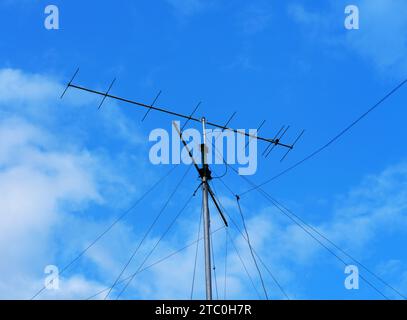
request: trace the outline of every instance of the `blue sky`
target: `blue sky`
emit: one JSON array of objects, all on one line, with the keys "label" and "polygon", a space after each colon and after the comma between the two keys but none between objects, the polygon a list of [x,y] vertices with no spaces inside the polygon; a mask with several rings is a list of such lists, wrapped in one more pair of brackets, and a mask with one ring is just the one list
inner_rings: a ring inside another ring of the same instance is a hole
[{"label": "blue sky", "polygon": [[[148,158],[148,134],[155,128],[170,129],[172,118],[152,112],[144,123],[140,122],[145,111],[107,100],[101,111],[97,112],[98,98],[69,90],[64,100],[58,100],[65,84],[78,66],[81,70],[75,81],[92,88],[106,90],[112,78],[118,78],[111,93],[149,103],[162,90],[158,104],[185,113],[190,113],[199,100],[203,102],[197,113],[215,122],[224,123],[233,112],[238,112],[231,125],[238,128],[255,128],[263,119],[267,120],[262,133],[270,137],[283,125],[292,125],[286,140],[292,141],[300,130],[306,129],[306,134],[296,148],[283,163],[278,162],[284,150],[275,151],[268,159],[259,158],[258,172],[250,180],[260,183],[301,159],[326,142],[404,79],[407,74],[407,5],[403,0],[313,1],[245,1],[185,0],[129,1],[53,1],[60,9],[60,30],[44,29],[46,1],[0,0],[0,220],[0,250],[5,258],[1,260],[0,298],[29,298],[43,285],[45,265],[54,264],[62,268],[153,183],[169,170],[169,166],[152,166]],[[320,155],[263,188],[357,258],[392,285],[407,295],[407,258],[403,245],[406,239],[407,178],[405,112],[407,88],[403,88],[383,105]],[[254,190],[241,199],[255,247],[292,298],[305,299],[376,299],[381,297],[361,280],[359,290],[345,290],[344,266],[283,216]],[[61,277],[60,291],[45,291],[43,298],[85,298],[110,285],[187,167],[181,165],[161,186]],[[191,248],[135,277],[124,298],[189,298],[195,250]],[[195,239],[200,214],[200,199],[198,195],[151,258],[151,263]],[[181,187],[129,270],[133,272],[198,183],[192,169]],[[227,298],[257,298],[235,253],[230,251]],[[220,230],[214,237],[219,287],[223,286],[225,232]],[[360,8],[360,30],[344,29],[344,7],[353,3]],[[220,182],[213,182],[228,212],[239,219],[234,200]],[[260,285],[244,241],[230,230],[247,263],[259,291]],[[250,187],[230,171],[224,179],[239,194]],[[195,297],[203,297],[203,260],[199,259]],[[264,272],[270,297],[276,299],[284,298]],[[398,296],[376,281],[377,286],[391,298]],[[215,166],[213,171],[223,173],[223,166]],[[220,224],[213,211],[215,227]]]}]

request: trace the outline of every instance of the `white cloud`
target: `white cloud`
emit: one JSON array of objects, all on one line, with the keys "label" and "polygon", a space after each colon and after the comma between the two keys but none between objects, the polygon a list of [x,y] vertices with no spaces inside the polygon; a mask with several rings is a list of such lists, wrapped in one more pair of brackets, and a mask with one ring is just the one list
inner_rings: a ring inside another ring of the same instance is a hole
[{"label": "white cloud", "polygon": [[[123,174],[129,160],[121,156],[114,159],[100,144],[96,150],[87,149],[85,141],[81,140],[86,134],[77,134],[81,130],[76,122],[71,122],[69,128],[64,127],[65,119],[72,116],[72,108],[85,107],[90,100],[84,98],[84,104],[80,104],[80,99],[74,94],[66,101],[63,108],[55,108],[63,86],[48,76],[25,73],[21,70],[1,69],[0,74],[0,207],[0,249],[3,257],[0,262],[0,298],[29,298],[36,290],[30,288],[42,286],[43,267],[48,264],[56,264],[61,256],[60,247],[70,247],[70,237],[77,237],[80,227],[91,223],[93,218],[82,213],[91,206],[100,205],[108,205],[113,195],[122,197],[122,205],[136,191]],[[100,114],[98,126],[109,128],[99,136],[110,135],[115,139],[124,140],[132,130],[127,124],[127,119],[117,111],[113,113],[108,111]],[[65,284],[62,291],[55,292],[55,298],[68,297],[74,298],[81,293],[98,289],[98,284],[78,274],[64,279]],[[63,224],[73,219],[79,228],[70,230]],[[137,133],[131,132],[135,138],[125,143],[135,146],[139,143]],[[81,233],[82,243],[77,243],[80,249],[89,239],[84,240]],[[98,232],[106,226],[100,223]],[[62,234],[56,235],[57,230]]]},{"label": "white cloud", "polygon": [[[403,163],[389,167],[379,174],[367,176],[360,185],[351,189],[348,194],[339,197],[336,204],[333,209],[333,214],[328,214],[324,215],[327,219],[319,224],[313,224],[313,226],[342,247],[347,250],[359,254],[363,253],[365,257],[373,253],[369,251],[369,244],[371,240],[380,236],[390,236],[404,229],[407,224],[407,163]],[[294,250],[298,251],[297,258],[301,251],[307,259],[311,257],[318,251],[312,250],[303,250],[303,246],[307,243],[313,244],[308,235],[301,231],[301,235],[295,236],[290,227],[284,242]],[[319,249],[316,242],[314,246]]]},{"label": "white cloud", "polygon": [[[347,194],[338,196],[332,207],[332,213],[326,212],[321,222],[310,224],[316,229],[357,259],[363,262],[389,282],[403,291],[404,286],[397,283],[406,283],[406,278],[407,269],[401,267],[389,269],[387,274],[375,269],[375,265],[370,265],[371,261],[375,263],[387,263],[380,260],[380,254],[375,247],[371,246],[372,241],[385,241],[390,247],[393,240],[396,246],[397,235],[403,232],[407,226],[407,163],[400,163],[389,167],[377,174],[368,175],[358,186],[351,188]],[[332,256],[319,244],[290,220],[280,213],[275,207],[271,206],[255,214],[250,216],[247,223],[253,246],[272,271],[291,297],[302,298],[306,297],[305,291],[301,291],[302,277],[298,276],[320,264],[322,257],[327,257],[322,261],[329,261],[338,266],[339,273],[342,263]],[[236,241],[253,277],[257,277],[257,273],[253,266],[246,242],[241,237]],[[277,298],[283,298],[278,289],[273,287],[273,283],[267,273],[263,270],[270,291]],[[354,263],[324,240],[313,233],[321,241],[349,263]],[[237,272],[240,267],[240,262],[235,255],[232,264]],[[244,212],[249,213],[251,209],[243,208]],[[244,279],[244,274],[240,274],[239,279]],[[391,297],[395,292],[388,292]],[[303,213],[295,212],[301,217]],[[395,255],[394,259],[402,258]]]},{"label": "white cloud", "polygon": [[379,174],[367,176],[361,184],[361,185],[353,189],[340,201],[341,203],[336,209],[336,213],[334,221],[330,227],[324,227],[333,237],[338,239],[346,245],[355,249],[364,248],[370,240],[379,234],[392,233],[404,228],[407,224],[407,163],[402,163],[389,167]]},{"label": "white cloud", "polygon": [[2,120],[0,124],[0,195],[0,248],[3,258],[0,263],[0,269],[2,276],[0,281],[3,288],[0,292],[1,297],[10,298],[8,287],[16,290],[19,283],[20,293],[13,297],[28,298],[28,287],[24,287],[20,280],[25,277],[28,285],[30,281],[30,276],[34,277],[34,272],[43,268],[42,262],[53,263],[55,247],[52,242],[53,227],[64,218],[66,207],[80,211],[85,208],[89,202],[99,203],[102,199],[94,169],[96,164],[91,155],[85,152],[76,153],[57,150],[49,145],[56,145],[56,141],[47,144],[54,139],[39,129],[20,120]]},{"label": "white cloud", "polygon": [[[101,111],[96,109],[102,99],[98,96],[89,94],[69,88],[62,101],[60,96],[65,88],[58,80],[47,75],[26,73],[18,69],[0,69],[0,113],[5,117],[18,117],[29,118],[30,123],[37,124],[50,130],[59,130],[61,134],[65,133],[68,140],[73,136],[76,143],[75,135],[85,139],[84,127],[90,132],[98,129],[99,138],[120,138],[125,144],[141,144],[141,134],[135,124],[127,119],[113,101],[107,99]],[[69,128],[64,127],[69,123]]]},{"label": "white cloud", "polygon": [[9,69],[0,69],[0,103],[28,103],[26,102],[32,103],[45,102],[56,95],[63,87],[56,82],[44,76],[35,74],[24,74],[21,70]]}]

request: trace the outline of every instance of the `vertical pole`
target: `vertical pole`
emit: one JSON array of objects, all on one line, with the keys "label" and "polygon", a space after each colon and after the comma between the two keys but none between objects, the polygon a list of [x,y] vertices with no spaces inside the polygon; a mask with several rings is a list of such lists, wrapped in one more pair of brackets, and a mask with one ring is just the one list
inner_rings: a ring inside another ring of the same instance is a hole
[{"label": "vertical pole", "polygon": [[210,232],[210,219],[208,203],[208,178],[207,174],[208,170],[207,163],[207,158],[206,135],[206,119],[202,117],[203,137],[203,143],[201,144],[202,162],[203,169],[202,180],[203,209],[204,221],[204,241],[205,263],[205,272],[206,294],[206,300],[212,300],[212,290],[211,267],[211,259]]}]

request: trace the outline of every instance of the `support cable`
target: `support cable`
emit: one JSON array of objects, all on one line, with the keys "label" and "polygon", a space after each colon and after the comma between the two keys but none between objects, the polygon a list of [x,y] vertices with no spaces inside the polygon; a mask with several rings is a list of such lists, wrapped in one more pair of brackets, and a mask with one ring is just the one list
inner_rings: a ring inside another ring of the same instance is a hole
[{"label": "support cable", "polygon": [[211,245],[211,249],[213,265],[212,267],[214,276],[215,288],[215,289],[217,300],[219,300],[218,285],[216,271],[216,265],[214,252],[213,247],[212,235],[210,233]]},{"label": "support cable", "polygon": [[[72,260],[64,267],[60,270],[59,275],[61,275],[65,272],[89,250],[102,238],[116,225],[130,213],[141,201],[145,199],[148,194],[149,194],[169,176],[178,166],[173,166],[168,172],[154,183],[151,187],[147,189],[147,191],[116,219],[101,233],[84,249]],[[34,299],[38,296],[47,288],[45,284],[37,293],[30,298],[30,301]]]},{"label": "support cable", "polygon": [[[345,266],[349,265],[348,264],[347,262],[338,255],[331,249],[321,241],[300,223],[296,220],[290,215],[285,212],[271,197],[269,199],[267,194],[265,193],[266,198],[281,212],[296,224],[305,232],[336,258]],[[390,299],[368,280],[363,276],[359,274],[360,278],[363,280],[373,289],[380,295],[387,300],[389,300]]]},{"label": "support cable", "polygon": [[340,138],[363,119],[378,107],[395,93],[404,85],[407,83],[407,79],[406,79],[388,93],[381,99],[361,115],[349,125],[341,131],[335,136],[331,139],[325,144],[301,160],[262,183],[255,185],[250,189],[240,194],[242,196],[265,185],[287,173],[295,168],[299,166],[308,160],[314,157],[335,142]]},{"label": "support cable", "polygon": [[[256,249],[252,248],[253,252],[256,256],[259,261],[270,276],[278,288],[288,301],[290,298],[284,289],[275,276],[267,266],[260,256],[255,250]],[[235,228],[245,241],[247,242],[248,240],[245,235],[231,215],[228,213],[220,201],[219,204],[227,216],[229,221],[231,221]]]},{"label": "support cable", "polygon": [[227,265],[228,247],[228,239],[227,232],[225,232],[226,237],[225,238],[225,260],[224,277],[224,300],[226,300],[226,296],[227,282]]},{"label": "support cable", "polygon": [[263,278],[261,271],[259,267],[255,256],[253,252],[253,250],[250,239],[245,220],[241,207],[240,203],[240,199],[239,196],[236,196],[236,200],[242,221],[247,240],[247,243],[249,247],[252,258],[260,278],[262,287],[267,301],[268,300],[269,300],[267,292]]},{"label": "support cable", "polygon": [[180,180],[161,209],[148,229],[144,235],[134,251],[132,253],[119,274],[110,288],[104,299],[106,300],[113,289],[117,284],[123,274],[131,262],[141,246],[157,222],[168,205],[187,175],[189,173],[191,166],[189,166]]},{"label": "support cable", "polygon": [[[121,280],[119,280],[117,284],[119,284],[123,283],[129,279],[134,275],[134,276],[143,272],[165,261],[178,254],[194,245],[198,242],[199,242],[204,238],[202,237],[198,240],[196,240],[175,251],[151,264],[145,267],[138,272],[136,272]],[[106,288],[87,298],[86,300],[90,300],[107,291],[111,288],[109,287]],[[214,233],[218,232],[226,227],[222,226],[217,229],[211,232]]]},{"label": "support cable", "polygon": [[[257,190],[260,194],[273,204],[278,210],[288,217],[304,231],[309,235],[336,258],[346,265],[348,265],[344,260],[339,257],[336,253],[324,244],[310,232],[305,228],[304,229],[303,225],[293,218],[288,214],[281,209],[270,195],[260,187],[256,188],[253,188],[253,190]],[[360,274],[361,279],[365,281],[369,286],[386,299],[390,299],[385,295],[375,286],[371,282],[361,275]],[[255,186],[255,184],[246,177],[239,175],[238,171],[230,165],[223,159],[225,164],[229,166],[237,175],[243,179],[250,185]],[[400,295],[399,291],[395,290],[392,286],[388,284],[382,279],[377,275],[375,275],[376,278],[380,278],[382,283],[386,283],[386,286],[390,288],[398,294]],[[309,225],[303,220],[305,225],[312,230]],[[371,274],[375,274],[371,271],[367,271]],[[352,260],[356,262],[357,260],[352,258]],[[402,294],[401,297],[405,298]],[[345,251],[341,249],[341,251]]]},{"label": "support cable", "polygon": [[[312,233],[309,231],[299,222],[281,208],[268,193],[261,188],[257,188],[258,192],[262,195],[274,206],[282,213],[286,216],[292,221],[319,244],[342,263],[347,267],[348,263],[340,257],[331,249],[321,241]],[[373,289],[380,295],[386,299],[390,299],[380,291],[377,287],[373,285],[370,281],[360,274],[359,275],[362,280],[363,280]],[[243,177],[241,178],[245,178],[246,181],[250,182],[247,178]]]},{"label": "support cable", "polygon": [[355,258],[353,257],[331,240],[328,238],[314,227],[310,224],[309,224],[305,221],[299,216],[278,201],[274,198],[272,199],[287,212],[289,213],[310,229],[317,234],[322,238],[329,243],[336,249],[360,266],[371,275],[379,281],[397,294],[406,301],[407,297],[388,283],[386,282],[376,274],[373,272],[361,262]]},{"label": "support cable", "polygon": [[[140,271],[148,260],[149,258],[156,249],[160,243],[168,233],[178,219],[185,210],[195,195],[195,191],[187,200],[180,210],[178,212],[167,228],[157,241],[153,247],[146,256],[143,261],[138,268],[136,272]],[[130,284],[133,279],[134,279],[135,275],[131,277],[130,277],[118,295],[116,299],[119,299],[125,291]]]},{"label": "support cable", "polygon": [[194,264],[192,281],[191,288],[190,298],[192,301],[193,297],[194,287],[195,283],[195,279],[197,263],[199,247],[200,232],[201,232],[202,221],[203,211],[201,206],[201,212],[199,222],[198,230],[197,235],[198,233],[197,238],[195,252]]},{"label": "support cable", "polygon": [[244,269],[244,270],[250,281],[252,286],[254,289],[259,299],[261,299],[261,295],[259,293],[251,276],[237,248],[234,241],[228,231],[227,229],[227,233],[231,243],[232,243],[234,249]]}]

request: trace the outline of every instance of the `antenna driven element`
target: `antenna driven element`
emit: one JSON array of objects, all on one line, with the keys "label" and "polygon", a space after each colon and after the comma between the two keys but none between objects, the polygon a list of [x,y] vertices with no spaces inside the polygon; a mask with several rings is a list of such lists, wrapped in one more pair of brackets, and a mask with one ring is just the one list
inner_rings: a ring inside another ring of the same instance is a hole
[{"label": "antenna driven element", "polygon": [[187,123],[190,121],[197,109],[198,109],[202,102],[199,102],[195,108],[189,116],[187,120],[184,124],[181,129],[181,132],[183,132],[185,127],[186,127]]},{"label": "antenna driven element", "polygon": [[[266,120],[263,120],[260,125],[259,125],[257,129],[257,134],[263,126],[265,124]],[[249,139],[245,146],[247,149],[247,147],[249,144],[252,138],[250,136]]]},{"label": "antenna driven element", "polygon": [[[275,138],[275,142],[274,144],[265,156],[266,159],[268,156],[274,149],[279,143],[288,130],[289,130],[290,126],[287,126],[287,127],[280,136],[276,139]],[[293,147],[294,146],[290,146],[290,151]]]},{"label": "antenna driven element", "polygon": [[151,110],[154,106],[160,96],[162,92],[161,89],[156,96],[154,100],[146,112],[141,121],[143,122]]},{"label": "antenna driven element", "polygon": [[[273,144],[271,143],[269,143],[266,148],[263,152],[262,155],[264,156],[269,149]],[[285,126],[281,126],[283,127],[281,128],[280,129],[274,137],[273,140],[276,140],[278,135],[280,134],[283,129],[284,131]]]},{"label": "antenna driven element", "polygon": [[236,110],[230,117],[224,126],[223,125],[222,132],[227,128],[227,127],[236,114]]},{"label": "antenna driven element", "polygon": [[79,67],[78,67],[71,79],[68,83],[65,89],[60,97],[60,99],[62,99],[67,91],[68,89],[71,85],[74,79],[78,73],[79,71]]},{"label": "antenna driven element", "polygon": [[[293,149],[295,145],[302,136],[304,134],[305,130],[302,130],[302,131],[295,140],[293,144],[292,143],[292,147]],[[289,149],[286,153],[280,160],[281,163],[286,157],[292,149]]]},{"label": "antenna driven element", "polygon": [[104,95],[102,100],[99,106],[98,107],[98,111],[101,108],[107,96],[108,96],[111,89],[116,80],[116,78],[114,78],[105,94]]}]

